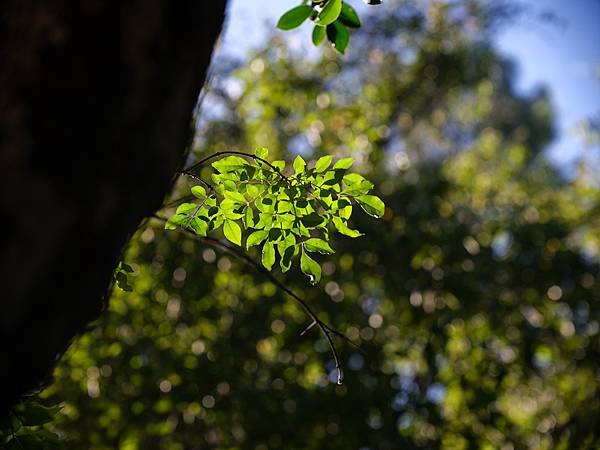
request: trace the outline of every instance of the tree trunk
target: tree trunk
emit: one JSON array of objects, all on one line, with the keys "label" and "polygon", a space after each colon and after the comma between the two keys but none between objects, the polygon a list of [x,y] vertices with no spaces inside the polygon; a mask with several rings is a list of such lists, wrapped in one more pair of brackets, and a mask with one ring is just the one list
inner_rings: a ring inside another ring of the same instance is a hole
[{"label": "tree trunk", "polygon": [[76,334],[97,317],[106,306],[106,291],[122,248],[142,219],[157,209],[168,190],[174,173],[182,164],[191,133],[191,117],[224,18],[225,0],[136,0],[122,1],[95,0],[2,0],[0,8],[0,201],[4,231],[0,240],[0,281],[2,285],[0,319],[0,415],[25,392],[36,387],[49,374],[56,360]]}]

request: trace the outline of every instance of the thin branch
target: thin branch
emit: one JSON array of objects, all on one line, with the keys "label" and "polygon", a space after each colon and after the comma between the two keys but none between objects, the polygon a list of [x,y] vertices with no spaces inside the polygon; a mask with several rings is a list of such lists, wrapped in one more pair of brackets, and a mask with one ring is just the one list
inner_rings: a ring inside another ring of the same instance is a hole
[{"label": "thin branch", "polygon": [[[334,329],[321,320],[306,302],[280,281],[268,270],[248,255],[243,251],[227,243],[215,238],[207,236],[199,236],[189,230],[178,228],[179,232],[198,240],[205,242],[230,254],[253,268],[265,276],[280,289],[287,294],[297,303],[303,308],[306,313],[313,321],[301,334],[302,335],[315,326],[319,328],[322,334],[326,339],[331,350],[334,360],[337,373],[337,385],[343,384],[343,372],[341,366],[338,352],[334,342],[332,336],[337,336],[342,338],[356,347],[360,348],[342,333]],[[153,217],[164,223],[168,220],[155,214]]]},{"label": "thin branch", "polygon": [[161,206],[161,210],[167,208],[168,208],[179,205],[180,203],[185,202],[196,199],[197,198],[193,195],[185,195],[187,196],[176,198],[178,199],[173,200],[170,202],[166,203]]},{"label": "thin branch", "polygon": [[191,166],[181,171],[187,174],[190,174],[208,161],[215,158],[226,155],[236,155],[254,159],[254,160],[259,161],[268,166],[284,180],[289,183],[289,178],[282,174],[280,170],[268,161],[255,155],[243,152],[237,151],[221,151],[207,156]]},{"label": "thin branch", "polygon": [[308,332],[310,330],[316,325],[317,325],[317,322],[313,321],[300,333],[300,336],[302,336]]}]

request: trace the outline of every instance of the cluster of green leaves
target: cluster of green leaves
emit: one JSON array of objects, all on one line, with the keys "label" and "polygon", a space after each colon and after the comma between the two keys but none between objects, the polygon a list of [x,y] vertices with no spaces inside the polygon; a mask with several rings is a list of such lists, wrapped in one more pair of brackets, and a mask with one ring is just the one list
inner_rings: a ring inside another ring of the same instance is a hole
[{"label": "cluster of green leaves", "polygon": [[254,246],[262,246],[262,265],[270,271],[279,255],[279,264],[283,272],[287,272],[296,256],[300,255],[300,267],[314,285],[321,279],[321,266],[308,254],[313,253],[331,254],[335,252],[330,244],[330,227],[353,239],[363,234],[349,227],[348,222],[353,210],[353,204],[358,204],[367,214],[378,218],[383,216],[385,207],[381,199],[368,193],[373,189],[373,184],[360,175],[348,172],[353,163],[353,158],[341,159],[333,164],[333,156],[325,156],[317,160],[314,167],[309,169],[302,156],[297,156],[293,163],[293,175],[284,176],[285,162],[281,160],[270,163],[265,160],[268,154],[267,149],[259,148],[254,155],[247,154],[248,159],[237,155],[231,155],[213,162],[212,184],[194,186],[190,190],[199,202],[181,204],[165,225],[166,229],[186,228],[201,236],[222,227],[225,238],[238,246],[242,246],[243,229],[249,232],[245,245],[248,250]]},{"label": "cluster of green leaves", "polygon": [[10,413],[2,422],[0,426],[0,442],[3,448],[8,450],[19,449],[50,449],[59,448],[61,441],[59,436],[55,433],[44,427],[44,425],[52,422],[61,408],[58,404],[49,407],[42,404],[37,401],[37,396],[25,397],[19,404],[17,404]]},{"label": "cluster of green leaves", "polygon": [[314,22],[314,26],[312,34],[312,41],[315,46],[319,45],[327,38],[334,48],[341,53],[344,54],[350,40],[350,34],[348,28],[360,28],[361,24],[360,19],[353,7],[341,0],[319,0],[313,2],[309,5],[305,4],[292,8],[282,15],[278,22],[277,27],[283,30],[290,30],[298,27],[309,18]]}]

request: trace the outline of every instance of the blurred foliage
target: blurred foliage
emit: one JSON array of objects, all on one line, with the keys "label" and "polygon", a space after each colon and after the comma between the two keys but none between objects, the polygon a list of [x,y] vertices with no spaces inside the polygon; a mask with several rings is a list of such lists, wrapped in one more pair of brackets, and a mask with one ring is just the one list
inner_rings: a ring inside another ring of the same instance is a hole
[{"label": "blurred foliage", "polygon": [[[362,215],[353,224],[367,234],[359,239],[336,238],[336,255],[322,255],[323,287],[309,287],[297,267],[279,276],[337,328],[359,343],[365,355],[340,341],[340,350],[347,372],[345,385],[337,386],[327,343],[315,334],[299,336],[308,319],[269,282],[234,259],[182,235],[164,232],[160,223],[146,222],[131,243],[126,259],[134,271],[129,278],[134,292],[115,292],[105,315],[74,343],[55,370],[55,381],[43,396],[65,404],[51,426],[75,449],[180,449],[207,448],[390,449],[431,448],[464,449],[591,449],[600,447],[600,304],[600,195],[595,168],[582,166],[577,178],[567,180],[544,159],[543,148],[553,139],[552,108],[544,89],[526,97],[514,91],[512,65],[494,51],[491,32],[512,14],[500,4],[468,1],[389,3],[387,13],[364,17],[343,63],[333,51],[314,58],[276,38],[241,64],[224,64],[207,96],[198,131],[198,158],[219,149],[242,150],[266,145],[274,156],[291,161],[298,153],[311,162],[324,155],[355,158],[355,169],[375,182],[387,205],[382,222]],[[173,197],[190,189],[182,179]]]},{"label": "blurred foliage", "polygon": [[38,396],[39,392],[34,392],[22,398],[20,402],[13,407],[9,413],[0,423],[0,443],[3,449],[11,450],[32,449],[47,449],[52,450],[61,448],[62,441],[60,436],[56,433],[52,431],[52,425],[47,425],[54,420],[56,415],[60,409],[60,405],[55,405],[47,406],[40,402]]}]

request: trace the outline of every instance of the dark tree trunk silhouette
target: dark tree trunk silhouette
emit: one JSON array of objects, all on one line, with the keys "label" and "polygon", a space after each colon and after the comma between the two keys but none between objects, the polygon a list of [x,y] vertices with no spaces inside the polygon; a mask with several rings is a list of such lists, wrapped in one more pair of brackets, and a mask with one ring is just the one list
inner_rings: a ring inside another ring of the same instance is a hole
[{"label": "dark tree trunk silhouette", "polygon": [[158,208],[169,187],[174,173],[182,164],[191,133],[191,117],[224,18],[225,0],[148,0],[144,1],[74,0],[5,0],[0,3],[0,202],[1,206],[0,277],[1,284],[0,325],[0,415],[24,393],[35,387],[49,375],[58,355],[64,351],[74,336],[101,313],[107,300],[106,291],[122,248],[143,218]]}]

